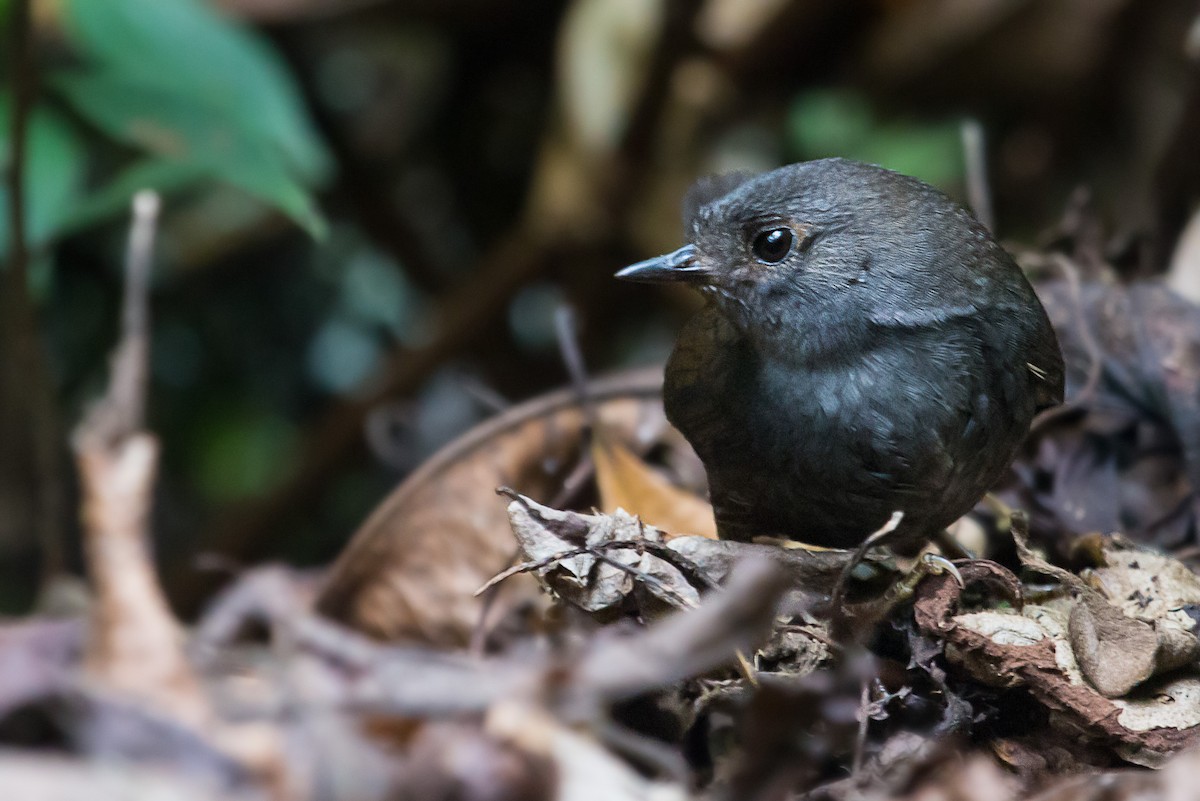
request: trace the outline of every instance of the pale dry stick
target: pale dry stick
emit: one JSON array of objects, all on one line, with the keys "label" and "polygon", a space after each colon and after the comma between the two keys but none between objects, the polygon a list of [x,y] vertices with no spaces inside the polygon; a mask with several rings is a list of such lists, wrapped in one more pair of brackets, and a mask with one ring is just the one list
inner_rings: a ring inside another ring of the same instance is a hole
[{"label": "pale dry stick", "polygon": [[870,680],[865,676],[861,683],[861,687],[858,712],[858,725],[852,762],[851,775],[856,776],[860,773],[864,759],[869,717],[868,710],[870,699]]},{"label": "pale dry stick", "polygon": [[153,564],[149,523],[159,446],[156,438],[143,428],[149,353],[148,288],[160,199],[151,191],[137,193],[127,257],[121,335],[112,360],[112,371],[107,392],[86,414],[73,435],[83,494],[84,542],[87,568],[95,590],[84,660],[85,675],[105,689],[148,706],[196,732],[254,774],[272,799],[291,798],[294,788],[283,764],[282,745],[274,728],[247,724],[232,726],[219,722],[185,653],[183,634],[170,610]]},{"label": "pale dry stick", "polygon": [[133,219],[127,255],[122,330],[112,360],[112,370],[106,394],[89,409],[72,437],[82,484],[85,558],[95,593],[84,660],[85,674],[105,687],[138,698],[193,726],[207,721],[211,713],[184,653],[180,628],[170,611],[151,560],[149,523],[159,448],[156,438],[143,428],[149,345],[148,286],[155,230],[160,202],[156,194],[144,191],[133,198]]},{"label": "pale dry stick", "polygon": [[977,119],[965,119],[960,127],[964,156],[968,202],[977,219],[990,231],[995,232],[995,222],[987,168],[986,139],[982,124]]},{"label": "pale dry stick", "polygon": [[[476,598],[489,591],[511,576],[538,570],[545,568],[567,559],[582,555],[593,555],[596,549],[591,546],[584,546],[557,552],[538,560],[524,562],[512,565],[493,576],[473,593]],[[617,543],[618,547],[637,547],[635,543],[623,543]],[[612,547],[611,543],[606,545]]]}]

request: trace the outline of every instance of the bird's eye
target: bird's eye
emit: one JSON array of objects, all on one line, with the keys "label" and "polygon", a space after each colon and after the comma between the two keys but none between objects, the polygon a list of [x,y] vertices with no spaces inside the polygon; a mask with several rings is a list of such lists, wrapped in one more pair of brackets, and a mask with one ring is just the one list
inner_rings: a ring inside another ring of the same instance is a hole
[{"label": "bird's eye", "polygon": [[794,241],[794,235],[791,229],[783,227],[764,230],[757,235],[752,244],[752,250],[755,257],[763,262],[773,264],[781,262],[788,256],[792,249]]}]

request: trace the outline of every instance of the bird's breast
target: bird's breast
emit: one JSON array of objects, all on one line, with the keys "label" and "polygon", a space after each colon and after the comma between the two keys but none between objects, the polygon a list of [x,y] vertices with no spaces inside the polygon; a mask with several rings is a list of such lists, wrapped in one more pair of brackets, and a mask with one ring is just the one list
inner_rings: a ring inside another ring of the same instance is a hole
[{"label": "bird's breast", "polygon": [[664,402],[668,418],[687,438],[710,470],[768,471],[777,474],[777,480],[786,480],[793,475],[833,469],[828,457],[849,448],[858,449],[874,437],[889,438],[892,426],[881,410],[883,388],[865,360],[821,368],[803,368],[764,356],[720,314],[710,308],[688,322],[665,369]]}]

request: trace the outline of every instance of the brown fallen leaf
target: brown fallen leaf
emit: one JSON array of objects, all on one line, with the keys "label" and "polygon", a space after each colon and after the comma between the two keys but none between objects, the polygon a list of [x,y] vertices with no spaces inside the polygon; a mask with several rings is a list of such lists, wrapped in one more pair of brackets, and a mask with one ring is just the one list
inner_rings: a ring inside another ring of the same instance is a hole
[{"label": "brown fallen leaf", "polygon": [[[1136,545],[1119,536],[1087,537],[1087,547],[1098,564],[1083,574],[1094,592],[1082,598],[1101,597],[1106,608],[1094,616],[1108,620],[1095,628],[1100,635],[1094,664],[1084,664],[1083,653],[1093,658],[1091,650],[1075,647],[1085,674],[1102,693],[1110,697],[1119,697],[1150,676],[1195,664],[1200,654],[1200,642],[1193,631],[1195,624],[1186,609],[1200,602],[1200,579],[1183,563],[1165,554]],[[1071,633],[1073,639],[1092,625],[1085,619],[1093,616],[1099,604],[1093,601],[1080,605],[1072,612]],[[1094,676],[1101,673],[1110,676],[1117,672],[1129,678],[1117,684],[1097,681]],[[1147,639],[1151,642],[1148,657],[1144,652]],[[1139,679],[1133,680],[1139,673],[1146,673]]]},{"label": "brown fallen leaf", "polygon": [[1145,622],[1127,616],[1096,593],[1084,593],[1070,609],[1068,628],[1071,646],[1080,669],[1091,685],[1102,695],[1108,698],[1116,698],[1124,696],[1156,672],[1156,653],[1158,649],[1158,637],[1153,626]]},{"label": "brown fallen leaf", "polygon": [[[316,611],[381,639],[406,639],[448,646],[465,645],[480,620],[482,604],[473,591],[511,562],[516,549],[503,504],[495,502],[494,488],[505,485],[546,501],[558,494],[580,457],[587,418],[574,391],[563,390],[526,402],[469,431],[437,453],[387,497],[361,527],[335,563],[315,603]],[[622,374],[593,382],[588,392],[615,437],[632,443],[640,438],[651,441],[666,427],[660,404],[661,371],[655,369]],[[538,596],[534,581],[517,579],[501,587],[490,612],[495,620],[521,602]]]},{"label": "brown fallen leaf", "polygon": [[1200,652],[1200,642],[1192,631],[1194,623],[1183,607],[1200,601],[1200,580],[1182,563],[1166,555],[1136,546],[1119,536],[1082,538],[1076,550],[1089,554],[1100,566],[1085,571],[1086,579],[1050,564],[1030,550],[1022,516],[1012,530],[1021,563],[1027,568],[1054,578],[1071,593],[1066,619],[1073,659],[1085,679],[1106,698],[1121,698],[1153,676],[1196,662]]},{"label": "brown fallen leaf", "polygon": [[[776,566],[787,579],[793,608],[804,608],[827,602],[852,555],[848,551],[794,549],[693,536],[671,536],[620,509],[612,514],[589,514],[547,507],[509,490],[501,491],[513,500],[508,506],[510,521],[525,561],[494,575],[479,592],[521,573],[533,573],[552,594],[588,612],[623,608],[631,600],[643,614],[657,614],[663,605],[690,609],[706,591],[716,588],[748,562],[763,561]],[[871,569],[883,573],[885,565],[868,558]],[[868,598],[861,606],[869,608],[876,601]]]},{"label": "brown fallen leaf", "polygon": [[[683,557],[678,557],[667,547],[665,533],[618,508],[613,515],[588,515],[552,509],[515,494],[507,509],[513,530],[523,555],[530,561],[519,568],[534,571],[542,582],[559,597],[591,613],[620,606],[636,590],[643,589],[664,603],[677,608],[692,608],[699,602],[700,591],[716,584]],[[515,572],[510,569],[497,578],[506,578]]]},{"label": "brown fallen leaf", "polygon": [[[1200,677],[1193,673],[1176,673],[1146,682],[1144,690],[1123,699],[1107,699],[1082,677],[1068,634],[1071,599],[1024,605],[1020,614],[1005,609],[965,612],[958,607],[962,589],[950,576],[930,576],[918,587],[914,616],[919,631],[943,643],[947,660],[975,680],[991,686],[1025,688],[1035,700],[1053,713],[1049,720],[1084,743],[1104,744],[1124,760],[1147,766],[1161,765],[1169,756],[1200,741]],[[959,565],[967,585],[984,580],[1016,588],[1016,577],[1000,565],[982,559]]]},{"label": "brown fallen leaf", "polygon": [[716,524],[711,504],[699,497],[674,485],[609,434],[605,425],[594,435],[591,452],[595,467],[602,512],[613,513],[619,508],[662,530],[667,540],[677,536],[693,535],[717,539]]}]

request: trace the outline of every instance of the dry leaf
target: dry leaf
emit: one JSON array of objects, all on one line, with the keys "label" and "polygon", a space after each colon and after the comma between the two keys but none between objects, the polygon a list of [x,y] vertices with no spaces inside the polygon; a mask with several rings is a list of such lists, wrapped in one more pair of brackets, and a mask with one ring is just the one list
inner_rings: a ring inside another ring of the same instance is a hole
[{"label": "dry leaf", "polygon": [[[1061,598],[1042,605],[1026,604],[1020,614],[999,610],[959,614],[958,606],[961,589],[950,576],[932,576],[919,586],[913,613],[919,630],[943,643],[947,659],[971,675],[973,679],[993,686],[1025,688],[1040,703],[1056,714],[1050,718],[1070,733],[1084,732],[1090,740],[1105,743],[1124,759],[1143,765],[1160,765],[1172,754],[1200,741],[1200,677],[1182,672],[1146,683],[1144,692],[1122,699],[1109,699],[1100,694],[1083,678],[1068,636],[1072,599]],[[959,566],[966,582],[991,581],[1015,588],[1017,578],[998,564],[977,559]],[[1152,649],[1156,642],[1153,638],[1142,645]]]},{"label": "dry leaf", "polygon": [[[1047,416],[1035,430],[1028,456],[1016,464],[1013,506],[1031,511],[1032,528],[1043,541],[1059,543],[1064,552],[1077,535],[1118,530],[1138,541],[1172,547],[1195,540],[1200,510],[1200,387],[1200,308],[1171,291],[1164,282],[1147,280],[1126,284],[1079,279],[1039,283],[1038,291],[1057,333],[1067,366],[1067,405]],[[1070,262],[1053,262],[1070,276],[1077,272]]]},{"label": "dry leaf", "polygon": [[528,568],[536,570],[540,580],[559,597],[587,611],[595,612],[620,606],[639,586],[671,606],[687,608],[698,604],[701,587],[693,585],[679,568],[662,557],[669,552],[663,532],[618,509],[611,515],[589,515],[552,509],[518,495],[509,505],[508,511],[513,530],[522,552],[529,561]]},{"label": "dry leaf", "polygon": [[[517,550],[503,505],[496,502],[494,488],[508,485],[538,498],[556,495],[578,460],[587,419],[573,392],[564,390],[529,401],[475,428],[445,447],[391,493],[365,522],[334,565],[315,605],[319,612],[382,639],[406,638],[441,645],[463,645],[479,622],[482,606],[474,591],[490,577],[507,566]],[[660,404],[661,371],[632,372],[596,381],[589,391],[615,436],[650,439],[665,427]],[[492,608],[497,618],[517,603],[536,596],[535,583],[518,579],[503,586]]]},{"label": "dry leaf", "polygon": [[1108,698],[1122,697],[1155,673],[1158,638],[1153,626],[1122,614],[1118,609],[1096,594],[1084,593],[1070,610],[1068,625],[1071,646],[1076,660],[1085,678],[1101,694]]},{"label": "dry leaf", "polygon": [[676,536],[693,535],[716,539],[717,533],[713,510],[708,502],[685,490],[678,488],[607,433],[602,425],[593,439],[592,455],[595,466],[602,511],[612,514],[619,508],[662,530],[668,540]]}]

